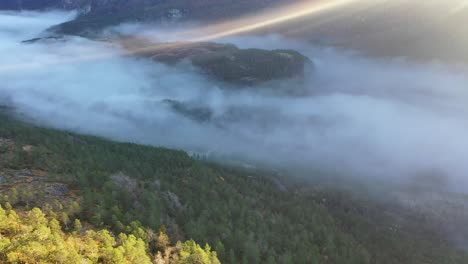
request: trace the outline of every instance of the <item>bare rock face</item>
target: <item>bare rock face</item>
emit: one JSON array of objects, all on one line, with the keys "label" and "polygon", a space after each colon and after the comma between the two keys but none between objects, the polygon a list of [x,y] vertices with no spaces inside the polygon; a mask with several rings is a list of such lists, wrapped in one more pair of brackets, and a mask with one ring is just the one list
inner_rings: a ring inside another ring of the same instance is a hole
[{"label": "bare rock face", "polygon": [[67,195],[70,190],[66,184],[56,183],[49,183],[45,184],[45,192],[50,195],[57,196],[63,196]]},{"label": "bare rock face", "polygon": [[32,170],[28,169],[23,169],[16,171],[14,175],[15,177],[20,178],[29,177],[33,176],[33,174]]},{"label": "bare rock face", "polygon": [[121,172],[120,172],[111,176],[112,181],[117,185],[125,189],[129,192],[136,192],[138,187],[138,184],[136,180],[128,176]]}]

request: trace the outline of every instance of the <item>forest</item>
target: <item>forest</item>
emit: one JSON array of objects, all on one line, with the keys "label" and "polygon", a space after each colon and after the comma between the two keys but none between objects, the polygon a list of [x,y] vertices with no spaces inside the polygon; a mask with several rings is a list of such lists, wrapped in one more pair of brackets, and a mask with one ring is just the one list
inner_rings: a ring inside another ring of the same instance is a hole
[{"label": "forest", "polygon": [[299,178],[277,176],[269,170],[239,168],[198,159],[182,151],[128,143],[115,142],[95,137],[35,126],[3,112],[0,116],[0,250],[0,262],[15,263],[156,263],[388,263],[468,263],[468,256],[431,228],[423,216],[395,206],[394,210],[404,214],[409,221],[395,225],[395,220],[384,213],[389,206],[365,195],[336,188],[327,187]]}]

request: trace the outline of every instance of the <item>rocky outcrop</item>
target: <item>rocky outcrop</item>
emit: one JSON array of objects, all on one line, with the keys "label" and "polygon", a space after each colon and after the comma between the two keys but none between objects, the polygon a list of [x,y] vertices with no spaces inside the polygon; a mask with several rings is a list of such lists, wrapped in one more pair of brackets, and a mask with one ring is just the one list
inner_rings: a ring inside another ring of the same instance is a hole
[{"label": "rocky outcrop", "polygon": [[254,85],[269,81],[299,77],[303,75],[307,64],[311,65],[312,63],[309,59],[298,52],[291,50],[240,49],[233,45],[228,44],[208,43],[170,43],[153,45],[148,48],[140,43],[141,46],[129,45],[127,42],[126,47],[130,50],[134,50],[138,55],[148,57],[155,61],[170,64],[175,64],[184,61],[189,61],[197,68],[204,73],[218,80],[229,83],[239,85]]}]

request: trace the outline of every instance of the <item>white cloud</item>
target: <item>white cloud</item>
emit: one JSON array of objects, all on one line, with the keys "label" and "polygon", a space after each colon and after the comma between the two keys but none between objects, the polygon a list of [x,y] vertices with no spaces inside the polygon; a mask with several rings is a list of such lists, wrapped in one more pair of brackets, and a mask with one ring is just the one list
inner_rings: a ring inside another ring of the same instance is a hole
[{"label": "white cloud", "polygon": [[[275,36],[234,38],[224,40],[246,47],[275,48],[296,48],[315,60],[315,71],[309,71],[305,83],[285,82],[267,85],[272,89],[300,84],[309,92],[302,96],[287,96],[282,93],[257,92],[254,88],[239,90],[220,89],[219,85],[188,67],[169,67],[142,59],[116,56],[121,52],[118,47],[71,36],[65,41],[48,43],[20,44],[20,40],[30,37],[66,17],[55,13],[20,15],[0,13],[0,49],[3,65],[47,65],[46,67],[18,68],[14,71],[0,71],[0,93],[7,96],[19,111],[45,125],[108,137],[113,139],[179,148],[211,151],[225,155],[235,155],[276,165],[290,165],[316,168],[320,167],[340,170],[354,176],[401,181],[427,171],[437,170],[445,173],[448,180],[461,189],[466,190],[468,166],[465,160],[468,155],[468,111],[467,96],[468,79],[464,68],[438,64],[418,64],[397,60],[388,60],[368,58],[344,51],[312,47]],[[212,123],[197,123],[174,112],[161,101],[167,98],[190,102],[211,107],[217,121]],[[93,60],[76,60],[88,54],[116,54]],[[237,111],[238,118],[228,119],[225,113],[233,109]]]}]

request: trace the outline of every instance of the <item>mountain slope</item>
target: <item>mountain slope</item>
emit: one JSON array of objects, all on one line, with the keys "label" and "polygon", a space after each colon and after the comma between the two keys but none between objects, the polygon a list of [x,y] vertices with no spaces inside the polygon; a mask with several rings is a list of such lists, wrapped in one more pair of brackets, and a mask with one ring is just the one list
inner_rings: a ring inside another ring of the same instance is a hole
[{"label": "mountain slope", "polygon": [[67,10],[83,8],[90,4],[92,0],[4,0],[0,2],[0,10],[34,10],[57,9],[67,9]]},{"label": "mountain slope", "polygon": [[0,3],[0,10],[37,10],[54,9],[79,10],[80,14],[77,19],[54,27],[55,32],[66,34],[82,35],[94,31],[100,30],[106,27],[117,25],[124,22],[135,22],[139,21],[154,22],[168,22],[194,20],[206,22],[221,20],[225,20],[236,17],[257,12],[261,9],[270,8],[282,2],[279,0],[241,0],[237,1],[227,0],[132,0],[98,0],[94,1],[88,0],[7,0]]},{"label": "mountain slope", "polygon": [[[16,208],[40,207],[45,211],[57,200],[67,203],[63,208],[69,208],[74,201],[80,205],[67,210],[69,220],[77,217],[98,227],[107,227],[117,232],[126,232],[135,220],[152,230],[165,229],[172,241],[193,239],[201,244],[210,243],[224,263],[448,263],[464,263],[466,256],[451,248],[450,244],[429,229],[402,224],[397,228],[392,228],[395,220],[383,213],[382,205],[370,200],[362,201],[350,199],[349,194],[331,191],[321,191],[309,183],[300,182],[298,186],[291,180],[280,179],[267,172],[224,167],[191,159],[185,152],[115,142],[32,126],[2,115],[0,125],[0,173],[2,180],[0,187],[3,202],[9,202]],[[398,209],[394,209],[409,216],[407,223],[418,222],[418,217]],[[393,208],[388,205],[385,210]]]},{"label": "mountain slope", "polygon": [[[205,264],[216,264],[220,263],[215,253],[208,246],[204,249],[193,241],[188,241],[184,243],[178,242],[174,248],[168,244],[168,236],[161,232],[156,237],[157,243],[164,246],[161,250],[170,256],[164,258],[161,252],[154,257],[147,253],[150,248],[146,238],[138,233],[130,234],[121,233],[117,236],[104,229],[96,231],[90,226],[83,227],[81,221],[76,218],[73,222],[73,227],[68,227],[68,221],[61,217],[57,217],[55,212],[49,211],[47,215],[37,208],[26,211],[16,211],[12,209],[10,204],[6,202],[6,211],[0,205],[0,232],[2,236],[0,243],[0,262],[6,263],[130,263],[151,264],[153,258],[156,263],[187,263],[192,259],[202,259]],[[145,234],[142,229],[138,229],[139,232]],[[62,221],[65,226],[60,226]]]}]

